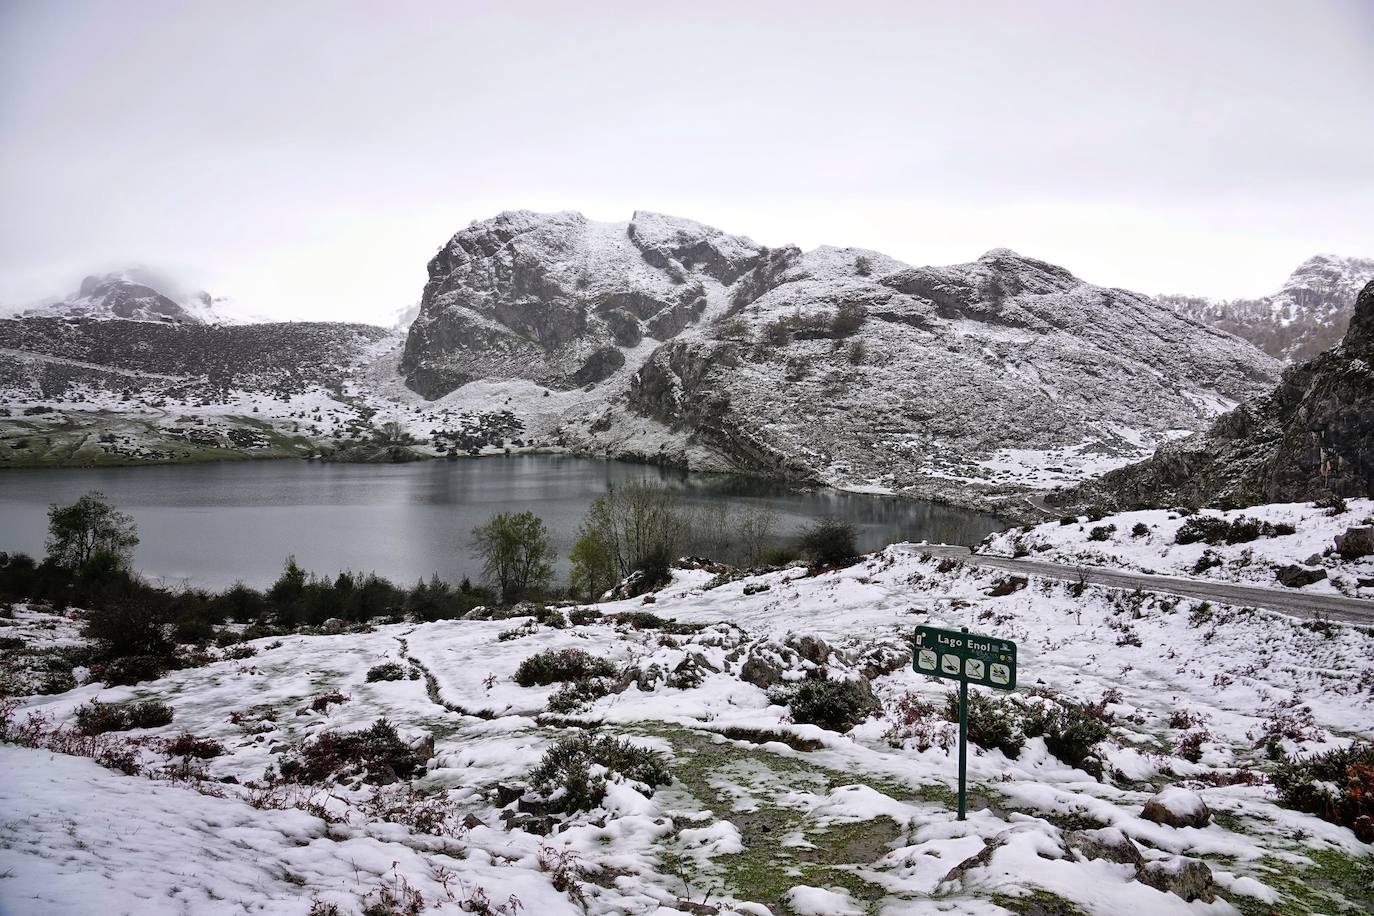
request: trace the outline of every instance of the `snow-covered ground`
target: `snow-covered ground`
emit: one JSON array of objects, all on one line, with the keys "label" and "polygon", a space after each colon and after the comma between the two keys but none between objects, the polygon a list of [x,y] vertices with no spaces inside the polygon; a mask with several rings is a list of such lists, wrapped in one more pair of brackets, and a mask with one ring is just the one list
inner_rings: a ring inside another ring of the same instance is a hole
[{"label": "snow-covered ground", "polygon": [[[989,555],[1017,556],[1075,565],[1109,567],[1150,573],[1202,578],[1279,588],[1278,571],[1294,564],[1325,573],[1325,578],[1302,587],[1305,591],[1374,598],[1374,555],[1348,561],[1335,550],[1335,538],[1353,527],[1374,525],[1374,499],[1350,499],[1340,513],[1308,503],[1274,504],[1229,511],[1204,510],[1192,515],[1170,510],[1151,510],[1117,513],[1095,521],[1082,516],[1070,524],[1051,522],[992,535],[978,551]],[[1230,523],[1254,518],[1283,532],[1282,526],[1292,526],[1293,533],[1264,534],[1252,540],[1234,543],[1178,543],[1179,529],[1202,518],[1218,518]]]},{"label": "snow-covered ground", "polygon": [[[558,628],[527,619],[389,624],[364,632],[259,639],[250,657],[217,660],[126,689],[87,683],[62,694],[23,698],[16,718],[42,713],[63,724],[87,701],[158,700],[174,708],[174,721],[159,729],[133,731],[145,768],[170,761],[157,740],[188,732],[226,747],[192,780],[126,776],[85,759],[21,747],[0,747],[0,909],[12,914],[199,913],[354,913],[387,900],[420,899],[435,912],[516,912],[535,914],[810,913],[1002,913],[1181,914],[1356,912],[1368,904],[1369,849],[1348,830],[1280,806],[1263,775],[1273,766],[1261,744],[1308,752],[1374,736],[1374,631],[1092,587],[1076,598],[1067,584],[1037,581],[997,598],[999,575],[888,550],[847,569],[810,576],[800,568],[717,584],[706,570],[681,570],[650,605],[638,599],[594,606],[606,614],[644,610],[699,630],[596,619]],[[992,633],[1019,643],[1019,696],[1029,704],[1068,700],[1094,705],[1111,734],[1097,746],[1102,778],[1056,759],[1041,738],[1029,738],[1017,757],[970,745],[970,817],[954,818],[956,762],[943,719],[904,715],[925,700],[943,708],[949,685],[911,671],[908,642],[921,622]],[[383,716],[418,747],[433,739],[433,755],[413,785],[448,813],[428,834],[377,803],[404,799],[405,785],[309,785],[265,803],[264,771],[326,731],[364,728]],[[509,828],[519,801],[501,806],[496,787],[521,782],[555,740],[591,726],[666,754],[674,780],[652,792],[640,783],[613,782],[599,808],[538,826],[539,812]],[[753,682],[761,668],[792,682],[823,666],[832,679],[867,678],[886,709],[844,734],[796,723]],[[520,687],[512,677],[521,661],[545,649],[579,648],[629,671],[618,689],[564,718],[544,712],[556,686]],[[1135,879],[1136,869],[1071,850],[1088,828],[1114,828],[1137,844],[1148,867],[1170,871],[1185,857],[1210,866],[1217,899],[1188,901]],[[1194,791],[1216,815],[1207,826],[1170,827],[1142,817],[1143,804],[1165,785]],[[36,645],[72,638],[72,621],[21,608],[1,630]],[[368,683],[370,667],[396,661],[409,676]],[[312,700],[332,690],[348,699],[313,710]],[[1190,735],[1197,754],[1180,753]]]}]

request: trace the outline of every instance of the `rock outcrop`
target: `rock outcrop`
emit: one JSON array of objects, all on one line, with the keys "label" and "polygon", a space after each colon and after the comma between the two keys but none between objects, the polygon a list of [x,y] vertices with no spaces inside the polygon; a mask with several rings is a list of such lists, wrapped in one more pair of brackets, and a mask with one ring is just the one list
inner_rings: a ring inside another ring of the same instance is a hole
[{"label": "rock outcrop", "polygon": [[1278,377],[1278,364],[1230,335],[1202,327],[1144,295],[1089,285],[1062,268],[997,248],[970,264],[917,268],[864,249],[768,247],[686,220],[637,212],[629,223],[595,223],[575,213],[537,214],[521,211],[474,224],[456,235],[431,262],[420,315],[411,328],[401,367],[410,388],[433,399],[475,381],[526,380],[553,392],[578,392],[575,406],[558,414],[556,435],[575,451],[685,466],[910,492],[975,505],[1020,502],[1020,494],[1144,457],[1181,430],[1197,430],[1237,402],[1266,390]]},{"label": "rock outcrop", "polygon": [[1086,487],[1052,500],[1067,505],[1089,502],[1130,509],[1173,505],[1250,504],[1304,501],[1332,496],[1359,497],[1374,495],[1374,284],[1372,280],[1361,291],[1345,338],[1339,347],[1284,372],[1277,388],[1267,395],[1242,405],[1218,419],[1206,433],[1162,447],[1152,459],[1108,473]]}]

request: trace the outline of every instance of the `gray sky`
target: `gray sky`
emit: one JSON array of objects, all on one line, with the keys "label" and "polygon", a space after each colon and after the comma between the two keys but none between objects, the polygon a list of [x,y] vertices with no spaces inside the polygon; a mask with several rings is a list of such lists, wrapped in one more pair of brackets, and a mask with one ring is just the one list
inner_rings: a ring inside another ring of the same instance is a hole
[{"label": "gray sky", "polygon": [[594,219],[625,220],[636,207],[687,216],[769,243],[864,245],[916,264],[961,262],[999,245],[1062,264],[1090,281],[1152,292],[1255,295],[1273,290],[1298,262],[1317,251],[1374,256],[1374,1],[1330,2],[781,2],[228,2],[0,0],[0,304],[74,290],[82,274],[134,263],[157,267],[272,316],[379,320],[420,296],[428,258],[459,228],[504,209],[579,209]]}]

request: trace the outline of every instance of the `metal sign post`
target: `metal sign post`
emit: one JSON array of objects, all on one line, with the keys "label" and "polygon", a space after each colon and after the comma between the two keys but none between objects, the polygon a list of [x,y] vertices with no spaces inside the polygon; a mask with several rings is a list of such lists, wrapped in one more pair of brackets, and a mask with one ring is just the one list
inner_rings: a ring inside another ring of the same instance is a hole
[{"label": "metal sign post", "polygon": [[918,673],[959,681],[959,745],[958,820],[964,820],[966,813],[966,775],[967,753],[968,688],[971,683],[1002,690],[1013,690],[1016,685],[1016,645],[1009,640],[969,633],[966,627],[957,631],[928,626],[919,626],[914,633],[913,666]]}]

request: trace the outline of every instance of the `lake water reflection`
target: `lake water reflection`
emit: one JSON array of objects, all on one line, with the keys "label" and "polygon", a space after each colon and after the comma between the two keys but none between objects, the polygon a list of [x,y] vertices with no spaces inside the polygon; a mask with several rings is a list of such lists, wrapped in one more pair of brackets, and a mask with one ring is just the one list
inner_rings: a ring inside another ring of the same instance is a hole
[{"label": "lake water reflection", "polygon": [[777,514],[779,533],[788,536],[815,518],[832,515],[854,523],[865,551],[898,541],[924,539],[971,544],[1003,526],[996,518],[939,504],[825,490],[797,491],[770,480],[689,473],[649,466],[560,456],[532,455],[381,466],[275,461],[85,470],[7,470],[0,473],[0,549],[42,555],[48,504],[68,503],[89,490],[101,490],[137,521],[141,541],[135,554],[136,566],[150,577],[220,589],[238,580],[261,587],[276,579],[288,554],[313,573],[330,574],[343,569],[377,572],[405,585],[434,573],[454,582],[481,570],[468,545],[472,528],[495,512],[531,509],[543,518],[562,557],[590,503],[611,484],[647,479],[680,489],[685,500],[696,506],[769,507]]}]

